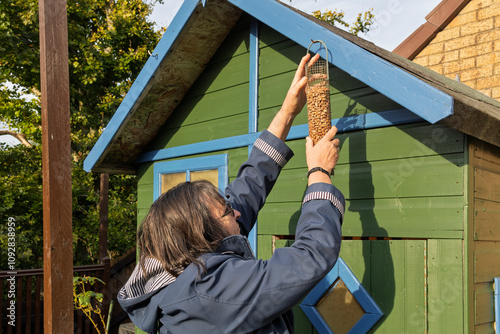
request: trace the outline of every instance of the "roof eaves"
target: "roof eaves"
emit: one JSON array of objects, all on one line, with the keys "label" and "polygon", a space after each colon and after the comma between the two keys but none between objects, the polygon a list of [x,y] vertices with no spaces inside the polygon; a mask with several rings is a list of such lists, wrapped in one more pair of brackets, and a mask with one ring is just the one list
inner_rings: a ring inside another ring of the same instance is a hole
[{"label": "roof eaves", "polygon": [[182,5],[177,14],[172,21],[168,29],[169,33],[164,35],[153,52],[115,113],[84,162],[84,170],[88,172],[92,170],[104,157],[115,139],[117,138],[124,127],[134,108],[140,100],[146,94],[149,89],[149,85],[156,71],[176,40],[179,35],[199,4],[200,0],[185,0]]},{"label": "roof eaves", "polygon": [[[378,50],[372,43],[363,47],[359,45],[363,40],[287,5],[275,0],[227,0],[234,5],[285,36],[307,49],[313,39],[321,39],[326,45],[329,51],[329,62],[361,81],[429,122],[434,123],[448,116],[453,114],[453,98],[400,68],[382,58],[370,49]],[[325,50],[318,50],[322,57],[326,58]],[[289,23],[293,21],[293,29]]]}]

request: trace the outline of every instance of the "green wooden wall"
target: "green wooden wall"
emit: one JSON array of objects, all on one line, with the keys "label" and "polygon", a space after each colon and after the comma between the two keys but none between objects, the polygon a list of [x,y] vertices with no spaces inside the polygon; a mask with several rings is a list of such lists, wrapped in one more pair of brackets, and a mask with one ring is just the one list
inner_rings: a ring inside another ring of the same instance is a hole
[{"label": "green wooden wall", "polygon": [[[341,252],[342,257],[385,314],[372,332],[378,333],[463,333],[466,313],[464,271],[467,265],[463,257],[464,229],[467,213],[467,164],[466,139],[463,134],[441,125],[416,124],[350,132],[340,134],[341,151],[333,182],[344,194],[347,200]],[[243,17],[161,131],[146,151],[173,147],[248,133],[249,19]],[[292,243],[306,185],[305,141],[301,139],[287,142],[296,154],[285,168],[258,219],[258,258],[268,259],[275,248],[288,246]],[[260,26],[259,98],[259,132],[267,127],[283,101],[298,63],[306,50],[267,27]],[[332,117],[337,118],[366,113],[396,109],[400,106],[339,69],[331,67],[331,91]],[[144,218],[153,200],[153,162],[139,167],[138,222]],[[229,181],[235,178],[238,167],[247,159],[248,149],[243,147],[204,155],[229,153]],[[295,307],[297,333],[314,333],[312,326],[300,309]],[[295,125],[308,123],[305,109],[296,119]]]},{"label": "green wooden wall", "polygon": [[198,78],[161,130],[159,135],[149,146],[146,151],[173,147],[210,140],[246,134],[248,133],[249,91],[249,21],[247,17],[241,19],[211,60],[206,69]]}]

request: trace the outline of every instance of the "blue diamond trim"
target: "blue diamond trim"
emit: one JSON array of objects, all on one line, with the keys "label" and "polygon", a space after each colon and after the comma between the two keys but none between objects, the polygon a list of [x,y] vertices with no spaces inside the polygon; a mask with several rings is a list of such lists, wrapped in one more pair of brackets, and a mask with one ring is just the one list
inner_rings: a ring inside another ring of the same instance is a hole
[{"label": "blue diamond trim", "polygon": [[300,305],[300,306],[315,328],[321,334],[334,334],[323,319],[317,310],[316,305],[321,298],[330,288],[335,281],[340,278],[358,302],[365,312],[361,318],[351,329],[348,333],[367,333],[377,322],[380,318],[384,315],[378,306],[370,295],[362,285],[346,264],[343,259],[339,257],[338,261],[333,268],[316,286],[306,297]]}]

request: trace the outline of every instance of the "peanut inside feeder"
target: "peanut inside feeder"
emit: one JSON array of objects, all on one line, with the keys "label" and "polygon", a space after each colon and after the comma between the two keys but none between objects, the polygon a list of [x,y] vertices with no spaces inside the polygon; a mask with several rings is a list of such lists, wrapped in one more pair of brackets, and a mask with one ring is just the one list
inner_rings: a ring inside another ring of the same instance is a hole
[{"label": "peanut inside feeder", "polygon": [[[328,59],[319,59],[314,62],[310,61],[306,66],[307,84],[306,92],[307,96],[308,123],[309,129],[309,136],[312,140],[314,145],[330,130],[331,126],[330,92],[329,83]],[[321,41],[313,41],[309,47],[308,52],[312,44],[319,42],[322,44],[325,49],[328,58],[328,51],[325,44]]]}]

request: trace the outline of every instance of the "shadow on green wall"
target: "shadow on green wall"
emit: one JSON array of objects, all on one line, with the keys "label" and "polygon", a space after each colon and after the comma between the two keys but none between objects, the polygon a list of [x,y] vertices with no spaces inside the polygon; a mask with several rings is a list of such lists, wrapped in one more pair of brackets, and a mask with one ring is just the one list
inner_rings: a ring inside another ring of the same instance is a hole
[{"label": "shadow on green wall", "polygon": [[[358,213],[362,227],[362,233],[361,237],[370,241],[361,242],[363,246],[362,251],[364,262],[365,271],[363,277],[357,277],[362,284],[373,297],[384,314],[384,315],[373,329],[375,329],[381,326],[394,307],[395,289],[395,283],[394,264],[390,249],[390,240],[383,240],[389,236],[386,230],[380,226],[375,215],[374,209],[375,203],[375,188],[371,177],[369,177],[363,187],[352,186],[358,181],[354,179],[353,174],[349,174],[349,194],[350,198],[347,198],[347,210]],[[356,141],[350,140],[347,147],[343,147],[342,141],[340,144],[341,149],[348,149],[350,153],[355,151],[364,155],[360,160],[365,161],[367,166],[365,170],[368,175],[372,176],[372,168],[367,156],[366,136],[359,136],[359,132]],[[344,118],[342,126],[348,126],[349,116],[355,116],[357,101],[351,100],[343,116]],[[366,231],[378,231],[376,239],[371,237]],[[376,286],[377,291],[374,291],[373,286]],[[373,268],[374,265],[383,267]],[[350,199],[364,199],[361,201]]]}]

